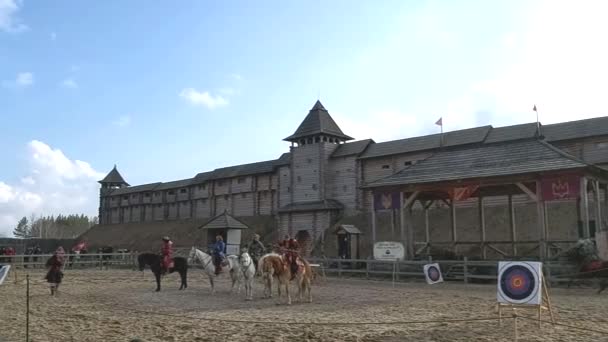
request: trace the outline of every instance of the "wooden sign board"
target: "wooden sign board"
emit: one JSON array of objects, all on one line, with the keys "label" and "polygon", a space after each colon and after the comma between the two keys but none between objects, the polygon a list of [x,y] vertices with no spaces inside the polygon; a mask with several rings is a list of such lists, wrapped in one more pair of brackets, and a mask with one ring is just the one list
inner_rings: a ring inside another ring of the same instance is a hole
[{"label": "wooden sign board", "polygon": [[374,245],[374,260],[383,260],[392,261],[403,260],[405,255],[405,249],[403,243],[398,242],[383,241],[385,242],[376,242]]}]

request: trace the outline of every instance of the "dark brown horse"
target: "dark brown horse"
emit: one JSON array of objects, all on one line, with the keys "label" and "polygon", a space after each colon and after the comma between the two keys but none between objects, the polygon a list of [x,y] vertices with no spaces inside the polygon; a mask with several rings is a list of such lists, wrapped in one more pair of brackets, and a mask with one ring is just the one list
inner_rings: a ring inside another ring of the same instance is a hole
[{"label": "dark brown horse", "polygon": [[[138,257],[139,270],[143,272],[146,265],[150,266],[151,271],[154,273],[156,279],[157,285],[156,292],[160,291],[161,287],[160,285],[161,273],[161,263],[162,259],[161,256],[153,253],[141,253]],[[168,273],[178,272],[180,276],[181,280],[181,285],[179,289],[180,290],[187,288],[187,276],[188,264],[186,259],[182,257],[173,257],[174,267],[169,269]]]}]

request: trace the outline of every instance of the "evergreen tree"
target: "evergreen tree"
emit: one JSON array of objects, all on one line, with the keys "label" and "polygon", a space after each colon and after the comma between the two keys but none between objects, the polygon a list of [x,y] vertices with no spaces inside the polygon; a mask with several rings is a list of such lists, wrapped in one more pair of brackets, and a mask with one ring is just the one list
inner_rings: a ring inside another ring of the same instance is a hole
[{"label": "evergreen tree", "polygon": [[29,238],[31,235],[31,230],[29,226],[28,227],[28,222],[26,217],[23,217],[18,223],[16,227],[14,229],[13,234],[15,237],[22,238]]}]

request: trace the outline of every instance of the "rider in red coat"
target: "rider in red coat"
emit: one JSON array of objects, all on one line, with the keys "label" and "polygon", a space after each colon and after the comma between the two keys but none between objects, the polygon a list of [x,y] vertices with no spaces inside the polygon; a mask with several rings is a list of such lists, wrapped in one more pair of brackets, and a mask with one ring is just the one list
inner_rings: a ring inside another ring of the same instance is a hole
[{"label": "rider in red coat", "polygon": [[295,278],[295,273],[296,275],[298,269],[297,260],[299,253],[299,249],[300,247],[298,241],[294,238],[290,238],[289,235],[286,235],[283,241],[278,244],[283,248],[284,254],[286,260],[290,266],[291,273],[292,275],[292,279]]},{"label": "rider in red coat", "polygon": [[173,261],[172,256],[173,252],[172,247],[173,243],[168,236],[162,237],[163,243],[161,250],[162,260],[161,264],[161,268],[162,274],[164,274],[171,268],[173,268]]}]

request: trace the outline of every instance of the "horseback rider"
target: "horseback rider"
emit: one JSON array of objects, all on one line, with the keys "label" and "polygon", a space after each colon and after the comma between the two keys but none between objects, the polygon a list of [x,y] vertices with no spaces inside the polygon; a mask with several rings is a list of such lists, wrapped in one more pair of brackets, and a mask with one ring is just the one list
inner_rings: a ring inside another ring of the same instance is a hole
[{"label": "horseback rider", "polygon": [[290,238],[289,235],[286,235],[283,241],[282,240],[279,244],[283,251],[283,254],[287,262],[290,266],[291,274],[291,279],[294,279],[298,269],[297,260],[299,253],[299,249],[300,247],[298,241],[294,238]]},{"label": "horseback rider", "polygon": [[222,269],[221,266],[222,262],[224,258],[224,254],[226,246],[221,235],[217,235],[216,237],[216,241],[213,247],[213,254],[215,262],[215,275],[219,275],[220,274]]},{"label": "horseback rider", "polygon": [[265,248],[263,244],[260,240],[259,241],[260,237],[258,234],[254,234],[252,238],[252,240],[248,246],[248,252],[250,256],[251,256],[255,266],[256,271],[257,269],[258,261],[261,256],[263,256],[265,252]]},{"label": "horseback rider", "polygon": [[170,268],[173,268],[173,261],[172,257],[173,251],[172,249],[173,243],[168,236],[164,236],[162,239],[163,243],[161,250],[162,261],[161,264],[161,274],[166,274]]}]

